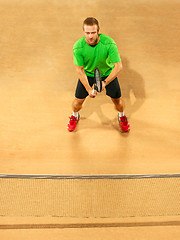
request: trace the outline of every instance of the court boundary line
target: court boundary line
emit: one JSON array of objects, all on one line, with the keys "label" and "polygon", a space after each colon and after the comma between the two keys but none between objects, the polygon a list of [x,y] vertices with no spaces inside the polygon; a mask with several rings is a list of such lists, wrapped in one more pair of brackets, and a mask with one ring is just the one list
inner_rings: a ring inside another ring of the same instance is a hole
[{"label": "court boundary line", "polygon": [[0,224],[0,229],[53,229],[58,228],[56,229],[75,228],[109,228],[132,227],[152,227],[163,226],[161,227],[168,226],[180,226],[180,221],[152,221],[150,222],[136,222],[122,223],[124,222],[116,223],[84,223],[56,224]]},{"label": "court boundary line", "polygon": [[180,178],[180,173],[167,173],[165,174],[121,174],[103,175],[54,175],[36,174],[0,174],[0,179],[140,179],[159,178]]}]

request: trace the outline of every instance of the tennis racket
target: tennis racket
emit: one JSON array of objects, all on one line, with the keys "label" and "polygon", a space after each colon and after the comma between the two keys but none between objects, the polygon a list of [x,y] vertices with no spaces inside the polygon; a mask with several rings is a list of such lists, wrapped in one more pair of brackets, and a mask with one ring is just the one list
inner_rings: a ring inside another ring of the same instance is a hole
[{"label": "tennis racket", "polygon": [[98,68],[95,68],[94,73],[94,88],[97,92],[101,92],[102,90],[102,81],[100,72]]}]

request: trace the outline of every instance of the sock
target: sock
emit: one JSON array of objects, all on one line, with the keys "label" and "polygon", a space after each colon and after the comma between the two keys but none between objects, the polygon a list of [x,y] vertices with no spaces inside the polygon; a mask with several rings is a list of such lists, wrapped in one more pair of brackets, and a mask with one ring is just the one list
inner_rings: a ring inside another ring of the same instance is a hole
[{"label": "sock", "polygon": [[72,112],[72,114],[74,117],[78,117],[78,112]]},{"label": "sock", "polygon": [[118,112],[119,117],[121,117],[125,116],[125,113],[123,112]]}]

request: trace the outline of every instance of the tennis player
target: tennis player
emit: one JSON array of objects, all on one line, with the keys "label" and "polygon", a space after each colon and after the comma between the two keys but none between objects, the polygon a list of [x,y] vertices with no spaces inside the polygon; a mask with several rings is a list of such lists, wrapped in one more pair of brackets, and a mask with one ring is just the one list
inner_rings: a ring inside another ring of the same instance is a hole
[{"label": "tennis player", "polygon": [[97,66],[99,68],[102,78],[102,91],[106,88],[106,95],[109,96],[114,104],[115,108],[118,112],[118,119],[122,130],[128,133],[130,127],[124,112],[124,107],[125,105],[123,100],[121,97],[121,91],[117,77],[122,69],[122,64],[120,56],[118,50],[117,46],[113,39],[106,35],[99,33],[99,25],[98,20],[92,17],[89,17],[83,21],[83,27],[84,37],[80,38],[73,46],[73,54],[74,62],[79,79],[77,85],[75,93],[75,98],[72,104],[72,113],[67,127],[69,131],[73,131],[76,127],[77,124],[80,117],[79,112],[87,96],[91,98],[96,98],[97,92],[92,89],[94,81],[94,70]]}]

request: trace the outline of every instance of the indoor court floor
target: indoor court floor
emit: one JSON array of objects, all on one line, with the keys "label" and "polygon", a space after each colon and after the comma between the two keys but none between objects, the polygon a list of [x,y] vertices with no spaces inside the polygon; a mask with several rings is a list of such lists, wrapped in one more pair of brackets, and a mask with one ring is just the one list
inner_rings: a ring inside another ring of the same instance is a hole
[{"label": "indoor court floor", "polygon": [[[179,66],[180,58],[180,19],[179,14],[180,4],[179,0],[135,0],[115,0],[111,1],[101,0],[82,1],[78,0],[57,1],[43,0],[9,0],[5,1],[0,0],[0,28],[1,32],[0,43],[1,52],[0,57],[1,74],[0,79],[0,174],[37,174],[72,175],[125,174],[145,174],[180,173],[180,141],[179,82],[180,70]],[[82,25],[83,20],[88,16],[92,16],[98,19],[100,24],[100,32],[110,36],[115,40],[122,58],[123,70],[118,77],[126,107],[125,112],[130,123],[131,129],[129,133],[122,133],[118,125],[117,114],[109,98],[102,92],[94,99],[87,98],[80,113],[81,117],[75,132],[67,132],[67,124],[72,111],[71,106],[77,81],[77,76],[73,63],[72,48],[76,40],[83,36]],[[28,218],[10,217],[0,217],[0,239],[37,240],[93,239],[153,240],[160,239],[175,240],[180,238],[180,218],[176,216],[126,219],[94,219]]]}]

